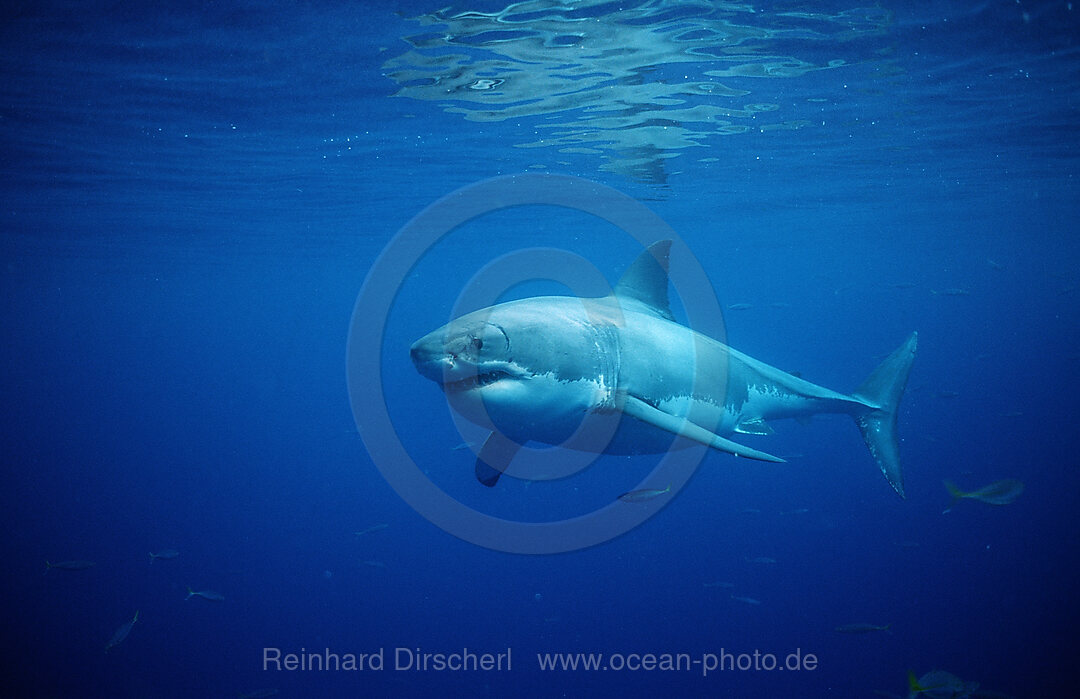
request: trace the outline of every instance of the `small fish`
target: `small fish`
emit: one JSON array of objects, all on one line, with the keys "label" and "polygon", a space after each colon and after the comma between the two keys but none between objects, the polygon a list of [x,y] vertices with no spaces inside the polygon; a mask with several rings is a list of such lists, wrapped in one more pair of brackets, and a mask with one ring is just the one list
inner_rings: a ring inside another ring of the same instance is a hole
[{"label": "small fish", "polygon": [[913,282],[898,282],[891,285],[896,289],[907,289],[916,288],[917,284]]},{"label": "small fish", "polygon": [[771,308],[778,309],[782,309],[791,308],[792,304],[785,302],[773,302],[769,304]]},{"label": "small fish", "polygon": [[118,645],[126,639],[138,619],[139,612],[137,610],[133,619],[121,625],[115,632],[105,647],[105,652]]},{"label": "small fish", "polygon": [[376,560],[366,560],[361,562],[368,567],[382,568],[386,568],[386,564],[384,562]]},{"label": "small fish", "polygon": [[777,563],[776,559],[771,558],[763,556],[752,558],[747,558],[747,561],[752,563],[759,564],[773,564]]},{"label": "small fish", "polygon": [[707,582],[703,583],[703,587],[708,588],[716,588],[729,589],[734,588],[734,584],[729,582],[719,581],[715,582]]},{"label": "small fish", "polygon": [[948,513],[960,499],[972,499],[992,505],[999,506],[1010,504],[1024,491],[1024,483],[1016,479],[1002,479],[974,491],[968,492],[963,491],[950,481],[945,481],[944,485],[953,498],[948,507],[942,513]]},{"label": "small fish", "polygon": [[652,500],[670,492],[672,486],[668,485],[665,489],[644,489],[629,491],[618,496],[619,500],[629,503],[640,503]]},{"label": "small fish", "polygon": [[759,605],[762,603],[757,599],[745,596],[739,596],[732,594],[731,599],[742,602],[748,604],[755,605]]},{"label": "small fish", "polygon": [[736,311],[741,310],[748,310],[754,307],[752,304],[746,303],[737,303],[733,304],[729,304],[728,308],[730,310]]},{"label": "small fish", "polygon": [[165,549],[156,554],[152,552],[149,554],[151,566],[156,559],[169,560],[177,558],[180,555],[178,551],[174,549]]},{"label": "small fish", "polygon": [[91,561],[77,560],[69,560],[52,563],[46,560],[46,573],[52,569],[71,571],[79,571],[86,570],[96,565],[96,563]]},{"label": "small fish", "polygon": [[1000,263],[992,259],[987,258],[986,262],[991,268],[995,270],[1000,271],[1004,270],[1004,266]]},{"label": "small fish", "polygon": [[884,631],[888,632],[892,624],[878,625],[867,623],[853,623],[839,626],[834,629],[837,633],[854,634],[860,634]]},{"label": "small fish", "polygon": [[748,507],[737,511],[741,514],[760,514],[761,510],[757,508]]},{"label": "small fish", "polygon": [[360,531],[355,532],[356,537],[360,537],[369,534],[387,529],[389,525],[385,523],[381,523],[367,528]]},{"label": "small fish", "polygon": [[225,597],[220,593],[212,590],[196,591],[189,587],[187,589],[188,593],[185,601],[190,599],[193,597],[200,597],[206,600],[218,602],[224,601]]},{"label": "small fish", "polygon": [[1009,418],[1015,418],[1020,417],[1024,415],[1023,411],[1013,410],[1015,411],[1008,411],[1000,413],[999,414],[1000,417]]},{"label": "small fish", "polygon": [[957,391],[951,390],[942,390],[938,392],[938,397],[946,399],[950,399],[958,397],[961,394]]},{"label": "small fish", "polygon": [[935,295],[950,296],[967,296],[971,294],[970,290],[963,288],[947,288],[940,290],[931,290],[931,293]]},{"label": "small fish", "polygon": [[964,699],[970,697],[979,687],[978,682],[965,682],[958,677],[947,672],[936,670],[925,674],[917,680],[913,672],[909,671],[908,676],[909,688],[911,692],[910,696],[922,695],[934,698],[938,697],[954,699]]}]

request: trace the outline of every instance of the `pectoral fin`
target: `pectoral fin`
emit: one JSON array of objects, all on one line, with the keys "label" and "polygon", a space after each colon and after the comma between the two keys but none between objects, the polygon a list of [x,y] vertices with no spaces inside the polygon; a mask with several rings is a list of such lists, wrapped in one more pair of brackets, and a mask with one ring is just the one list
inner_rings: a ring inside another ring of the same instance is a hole
[{"label": "pectoral fin", "polygon": [[628,394],[622,407],[624,413],[641,421],[677,435],[688,438],[710,447],[742,457],[769,462],[784,462],[784,459],[740,445],[719,436],[682,417],[677,417],[664,412]]},{"label": "pectoral fin", "polygon": [[474,472],[477,479],[480,483],[488,487],[494,487],[502,473],[507,469],[521,446],[498,432],[492,432],[485,441],[475,463]]}]

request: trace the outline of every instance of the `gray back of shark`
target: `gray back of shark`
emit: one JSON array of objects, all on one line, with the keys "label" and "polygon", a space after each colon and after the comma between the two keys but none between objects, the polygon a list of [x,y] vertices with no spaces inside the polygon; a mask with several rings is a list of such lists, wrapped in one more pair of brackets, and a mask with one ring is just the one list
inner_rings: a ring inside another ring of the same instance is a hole
[{"label": "gray back of shark", "polygon": [[[770,434],[769,422],[831,412],[853,417],[875,461],[897,494],[904,495],[896,428],[897,410],[915,354],[917,335],[913,334],[851,395],[832,391],[752,358],[674,321],[668,305],[668,260],[671,241],[659,241],[638,257],[609,296],[598,298],[547,296],[510,301],[469,313],[416,341],[410,351],[418,372],[440,384],[454,408],[466,418],[493,431],[476,459],[476,476],[484,485],[493,486],[523,443],[530,441],[610,454],[661,453],[673,447],[673,434],[745,458],[777,462],[783,459],[726,439],[734,433]],[[580,437],[602,432],[602,440]]]}]

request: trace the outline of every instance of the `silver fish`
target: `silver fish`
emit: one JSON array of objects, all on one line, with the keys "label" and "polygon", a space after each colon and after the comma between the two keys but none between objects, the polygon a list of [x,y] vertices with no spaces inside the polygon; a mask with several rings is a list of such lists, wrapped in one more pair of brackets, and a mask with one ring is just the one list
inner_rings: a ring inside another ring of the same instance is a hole
[{"label": "silver fish", "polygon": [[630,491],[619,495],[618,499],[624,502],[633,503],[640,503],[652,500],[671,492],[671,486],[669,485],[663,489],[642,489]]},{"label": "silver fish", "polygon": [[212,590],[196,591],[189,587],[187,589],[188,593],[185,601],[190,599],[193,597],[199,597],[211,601],[219,602],[224,601],[225,597],[220,593]]},{"label": "silver fish", "polygon": [[105,652],[118,645],[126,639],[138,619],[139,612],[137,610],[133,618],[121,625],[115,632],[105,648]]},{"label": "silver fish", "polygon": [[166,549],[156,553],[150,552],[150,564],[153,564],[154,560],[158,559],[167,560],[175,559],[180,555],[178,550],[172,549]]}]

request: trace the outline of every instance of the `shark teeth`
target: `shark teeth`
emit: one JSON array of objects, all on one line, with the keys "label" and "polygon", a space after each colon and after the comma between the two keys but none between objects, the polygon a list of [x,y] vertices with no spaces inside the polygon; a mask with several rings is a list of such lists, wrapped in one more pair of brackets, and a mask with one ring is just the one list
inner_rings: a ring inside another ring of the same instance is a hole
[{"label": "shark teeth", "polygon": [[499,370],[491,371],[474,374],[458,380],[445,382],[443,385],[444,390],[448,392],[462,392],[490,385],[506,378],[510,378],[511,374],[507,372]]}]

